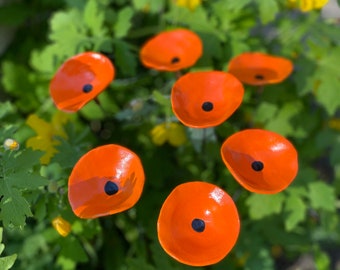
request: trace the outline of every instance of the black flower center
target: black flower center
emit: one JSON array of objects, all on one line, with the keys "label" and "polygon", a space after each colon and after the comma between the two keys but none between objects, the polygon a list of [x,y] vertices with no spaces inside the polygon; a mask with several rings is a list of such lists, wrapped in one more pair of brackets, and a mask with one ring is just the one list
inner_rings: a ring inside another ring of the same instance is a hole
[{"label": "black flower center", "polygon": [[256,76],[255,74],[255,79],[260,80],[264,80],[264,76],[259,74],[257,74]]},{"label": "black flower center", "polygon": [[107,195],[113,195],[117,193],[119,189],[117,184],[111,181],[107,181],[104,187],[104,190]]},{"label": "black flower center", "polygon": [[213,111],[213,103],[209,102],[204,102],[202,105],[202,109],[207,112],[211,111],[212,109]]},{"label": "black flower center", "polygon": [[203,232],[205,229],[205,222],[201,219],[193,219],[191,225],[194,231],[195,230],[197,232]]},{"label": "black flower center", "polygon": [[264,164],[260,161],[254,161],[251,165],[252,169],[256,171],[260,171],[263,170],[264,166]]},{"label": "black flower center", "polygon": [[92,92],[93,86],[90,84],[85,84],[83,87],[83,92],[85,93],[89,93],[91,90]]},{"label": "black flower center", "polygon": [[174,57],[173,59],[172,57],[171,63],[174,64],[180,62],[180,59],[178,57]]}]

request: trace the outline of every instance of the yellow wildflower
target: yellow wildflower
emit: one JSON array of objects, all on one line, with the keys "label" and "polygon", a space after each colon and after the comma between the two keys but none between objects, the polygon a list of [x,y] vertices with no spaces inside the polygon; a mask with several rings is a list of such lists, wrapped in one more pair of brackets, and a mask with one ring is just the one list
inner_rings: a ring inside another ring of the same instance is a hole
[{"label": "yellow wildflower", "polygon": [[65,237],[69,234],[71,230],[71,226],[69,222],[64,219],[60,216],[58,216],[52,220],[52,224],[54,228],[61,236]]},{"label": "yellow wildflower", "polygon": [[31,147],[35,150],[45,151],[45,153],[40,160],[41,164],[48,164],[50,160],[57,151],[55,146],[59,144],[59,140],[56,140],[55,136],[60,136],[66,138],[66,134],[62,126],[68,121],[69,117],[67,114],[60,111],[58,111],[53,115],[51,123],[45,121],[34,114],[30,115],[26,121],[26,124],[34,130],[37,134],[37,136],[32,137],[27,140],[26,145],[27,147]]},{"label": "yellow wildflower", "polygon": [[306,12],[316,9],[320,9],[327,4],[328,0],[288,0],[288,6],[291,7],[296,7],[298,6],[301,11]]},{"label": "yellow wildflower", "polygon": [[156,126],[151,130],[151,136],[153,143],[157,145],[161,145],[165,143],[167,141],[173,146],[179,146],[185,143],[186,139],[187,139],[186,136],[184,127],[178,123],[172,122],[170,123],[163,123]]},{"label": "yellow wildflower", "polygon": [[185,7],[191,10],[193,10],[198,6],[201,4],[202,0],[175,0],[175,4],[178,6]]},{"label": "yellow wildflower", "polygon": [[18,150],[20,145],[19,144],[16,140],[9,138],[5,140],[3,145],[6,150]]}]

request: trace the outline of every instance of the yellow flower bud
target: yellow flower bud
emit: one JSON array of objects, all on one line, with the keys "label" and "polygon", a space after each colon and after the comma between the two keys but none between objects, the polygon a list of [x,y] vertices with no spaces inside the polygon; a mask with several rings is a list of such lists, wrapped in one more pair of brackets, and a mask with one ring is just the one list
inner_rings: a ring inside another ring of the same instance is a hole
[{"label": "yellow flower bud", "polygon": [[6,150],[18,150],[20,145],[19,144],[18,142],[13,139],[9,138],[5,140],[3,145]]},{"label": "yellow flower bud", "polygon": [[175,4],[178,6],[185,7],[191,10],[194,10],[197,6],[201,4],[202,0],[175,0]]},{"label": "yellow flower bud", "polygon": [[186,139],[186,135],[185,130],[183,126],[177,123],[170,123],[168,126],[167,133],[168,131],[168,140],[171,145],[175,146],[179,146],[185,143],[187,138]]},{"label": "yellow flower bud", "polygon": [[186,135],[184,127],[178,123],[172,122],[170,123],[163,123],[156,126],[151,130],[151,136],[153,143],[157,145],[161,145],[165,143],[167,141],[173,146],[179,146],[185,143],[186,139]]},{"label": "yellow flower bud", "polygon": [[307,12],[316,9],[320,9],[327,4],[328,0],[287,0],[287,6],[290,7],[297,7],[299,4],[299,9],[303,12]]},{"label": "yellow flower bud", "polygon": [[57,217],[52,220],[52,224],[55,229],[61,236],[65,237],[69,234],[71,230],[71,226],[69,222],[64,219],[60,216]]},{"label": "yellow flower bud", "polygon": [[157,145],[161,145],[164,144],[167,139],[167,131],[164,123],[156,126],[151,130],[151,136],[153,143]]}]

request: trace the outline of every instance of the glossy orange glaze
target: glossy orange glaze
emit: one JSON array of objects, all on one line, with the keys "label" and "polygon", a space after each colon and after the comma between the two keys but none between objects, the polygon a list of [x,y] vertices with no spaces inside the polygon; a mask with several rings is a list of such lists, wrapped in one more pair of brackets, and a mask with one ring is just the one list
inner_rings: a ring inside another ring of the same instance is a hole
[{"label": "glossy orange glaze", "polygon": [[[184,183],[178,186],[171,192],[164,202],[160,212],[157,225],[158,237],[161,245],[166,252],[175,259],[184,264],[195,266],[202,266],[214,264],[220,261],[231,251],[237,240],[240,229],[240,222],[237,209],[231,197],[224,191],[215,185],[205,182],[196,181]],[[195,221],[199,221],[198,226],[194,224]],[[201,226],[203,221],[204,227]]]},{"label": "glossy orange glaze", "polygon": [[193,66],[202,54],[203,46],[200,37],[192,31],[184,29],[176,29],[174,30],[166,31],[162,32],[148,40],[142,47],[140,53],[140,59],[143,65],[147,67],[162,71],[176,71]]},{"label": "glossy orange glaze", "polygon": [[[113,144],[96,147],[81,157],[74,167],[70,175],[68,185],[68,197],[73,211],[79,218],[94,218],[121,212],[130,208],[139,200],[144,186],[144,171],[140,160],[138,156],[130,150],[122,146]],[[105,192],[105,186],[109,180],[119,188],[115,194],[109,195]]]},{"label": "glossy orange glaze", "polygon": [[[115,72],[115,68],[109,59],[105,56],[101,54],[93,52],[85,52],[72,57],[65,61],[56,73],[50,83],[50,93],[53,100],[58,109],[68,112],[75,112],[82,108],[87,103],[93,99],[107,87],[114,78]],[[84,90],[84,85],[91,85],[93,89],[89,88]]]},{"label": "glossy orange glaze", "polygon": [[244,93],[244,88],[240,81],[230,74],[220,71],[204,71],[202,72],[194,72],[188,73],[177,80],[172,89],[171,98],[173,112],[182,123],[187,126],[201,128],[217,126],[231,116],[240,105],[242,101]]},{"label": "glossy orange glaze", "polygon": [[[279,192],[286,188],[296,177],[298,170],[298,156],[295,147],[284,137],[274,132],[260,129],[248,129],[235,133],[226,139],[221,148],[221,153],[223,161],[236,180],[246,189],[252,192],[270,194]],[[253,167],[255,164],[255,170]]]},{"label": "glossy orange glaze", "polygon": [[292,62],[288,59],[282,57],[274,56],[258,52],[251,53],[244,53],[237,56],[230,61],[228,68],[228,72],[232,74],[236,77],[242,82],[246,84],[253,85],[258,85],[273,84],[281,82],[289,76],[293,70],[293,66]]}]

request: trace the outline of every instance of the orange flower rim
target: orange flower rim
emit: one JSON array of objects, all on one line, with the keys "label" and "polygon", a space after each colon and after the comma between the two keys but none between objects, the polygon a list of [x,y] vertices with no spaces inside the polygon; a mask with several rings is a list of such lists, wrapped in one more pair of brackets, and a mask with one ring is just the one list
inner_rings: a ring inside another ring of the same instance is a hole
[{"label": "orange flower rim", "polygon": [[252,192],[267,194],[277,193],[289,186],[296,176],[298,171],[298,157],[297,152],[293,145],[284,137],[274,132],[258,129],[248,129],[236,133],[227,138],[222,145],[221,150],[222,158],[226,166],[237,181],[246,189]]},{"label": "orange flower rim", "polygon": [[202,266],[214,264],[220,261],[231,251],[237,240],[240,229],[240,222],[237,209],[231,197],[224,191],[218,187],[212,184],[198,181],[184,183],[176,187],[165,200],[161,208],[157,224],[158,238],[163,249],[172,257],[182,263],[194,266]]},{"label": "orange flower rim", "polygon": [[55,74],[50,84],[50,93],[53,100],[58,109],[68,112],[75,112],[82,108],[87,103],[93,99],[104,90],[114,78],[115,74],[115,68],[109,59],[105,56],[101,54],[93,52],[85,52],[72,57],[65,61]]},{"label": "orange flower rim", "polygon": [[232,75],[221,71],[205,71],[201,72],[194,72],[188,73],[177,80],[172,88],[171,99],[173,112],[183,124],[190,127],[203,128],[216,126],[220,124],[230,117],[240,105],[242,101],[244,93],[244,89],[242,83]]},{"label": "orange flower rim", "polygon": [[242,82],[246,84],[253,85],[262,85],[279,83],[286,79],[290,75],[293,70],[293,65],[291,61],[285,58],[266,54],[258,52],[252,53],[244,53],[232,59],[229,64],[228,68],[228,72],[232,74],[236,77]]},{"label": "orange flower rim", "polygon": [[130,150],[122,146],[113,144],[96,147],[80,158],[74,167],[70,175],[68,185],[68,197],[73,211],[79,218],[94,218],[113,214],[124,211],[134,206],[139,199],[143,189],[145,177],[143,168],[140,160],[138,156]]},{"label": "orange flower rim", "polygon": [[203,47],[200,37],[192,31],[184,29],[177,29],[173,30],[162,32],[148,40],[142,47],[140,54],[141,61],[144,66],[161,71],[176,71],[193,66],[202,55]]}]

